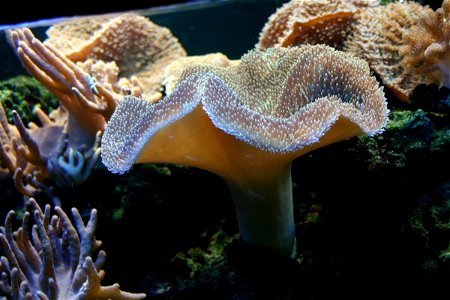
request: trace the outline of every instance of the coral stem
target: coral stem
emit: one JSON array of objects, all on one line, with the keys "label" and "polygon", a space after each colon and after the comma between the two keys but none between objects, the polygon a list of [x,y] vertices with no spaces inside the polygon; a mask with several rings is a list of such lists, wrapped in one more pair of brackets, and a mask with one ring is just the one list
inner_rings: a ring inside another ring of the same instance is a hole
[{"label": "coral stem", "polygon": [[283,168],[279,171],[273,172],[268,181],[238,182],[226,181],[232,194],[235,203],[240,233],[240,238],[248,244],[258,246],[281,256],[291,256],[295,255],[294,251],[295,245],[295,233],[292,191],[291,170],[290,165]]}]

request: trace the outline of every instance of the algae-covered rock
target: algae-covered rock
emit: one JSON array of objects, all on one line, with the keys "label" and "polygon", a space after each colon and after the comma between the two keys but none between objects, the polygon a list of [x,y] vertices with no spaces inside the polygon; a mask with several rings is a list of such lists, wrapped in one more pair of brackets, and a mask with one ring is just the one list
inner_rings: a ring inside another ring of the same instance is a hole
[{"label": "algae-covered rock", "polygon": [[382,135],[375,137],[360,137],[358,146],[363,148],[358,151],[364,156],[366,152],[366,159],[369,169],[377,168],[398,167],[410,167],[429,159],[434,160],[448,158],[448,154],[450,149],[450,123],[448,122],[449,116],[446,114],[431,112],[426,112],[421,109],[414,111],[392,111],[385,131]]},{"label": "algae-covered rock", "polygon": [[444,272],[450,275],[450,181],[448,181],[424,194],[419,200],[416,207],[411,214],[409,225],[405,230],[415,237],[417,241],[417,247],[423,252],[422,265],[424,270],[431,273]]},{"label": "algae-covered rock", "polygon": [[8,117],[8,121],[12,124],[12,111],[16,110],[25,124],[27,124],[31,121],[39,124],[37,117],[33,114],[33,110],[36,106],[40,106],[47,114],[56,108],[59,104],[55,96],[53,95],[34,78],[21,75],[4,81],[0,81],[0,101],[4,107]]}]

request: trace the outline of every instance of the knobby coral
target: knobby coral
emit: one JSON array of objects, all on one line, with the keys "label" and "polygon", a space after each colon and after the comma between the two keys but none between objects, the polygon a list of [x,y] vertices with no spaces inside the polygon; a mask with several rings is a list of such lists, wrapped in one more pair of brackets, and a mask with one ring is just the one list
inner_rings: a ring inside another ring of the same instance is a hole
[{"label": "knobby coral", "polygon": [[431,9],[414,2],[395,2],[384,6],[374,7],[370,7],[360,13],[358,20],[353,26],[352,33],[347,39],[344,46],[345,50],[367,61],[372,69],[380,76],[385,86],[389,88],[399,100],[407,101],[412,90],[419,84],[425,82],[425,75],[413,72],[405,66],[405,56],[400,53],[400,49],[404,44],[402,37],[403,32],[407,31],[418,23],[419,17],[423,14],[428,14],[433,13]]},{"label": "knobby coral", "polygon": [[140,98],[128,96],[121,101],[107,125],[101,144],[103,162],[113,173],[123,173],[130,169],[134,163],[153,162],[179,163],[208,170],[221,176],[228,185],[235,201],[241,239],[250,244],[258,246],[283,256],[288,256],[293,253],[295,237],[290,167],[292,159],[318,148],[363,133],[371,135],[381,132],[387,121],[388,110],[382,89],[370,74],[367,63],[352,56],[323,45],[282,48],[272,48],[265,51],[254,50],[243,56],[239,64],[228,67],[197,65],[186,68],[170,96],[155,104]]},{"label": "knobby coral", "polygon": [[429,12],[420,16],[418,24],[411,27],[403,33],[403,42],[405,45],[400,48],[399,53],[405,56],[403,61],[406,66],[419,74],[425,74],[428,83],[433,83],[450,88],[450,0],[444,0],[441,7],[435,12]]},{"label": "knobby coral", "polygon": [[372,7],[380,5],[378,0],[336,0],[332,1],[328,0],[311,1],[305,0],[291,0],[278,9],[269,19],[260,33],[259,41],[256,47],[262,49],[277,46],[288,47],[303,44],[325,44],[336,48],[340,48],[349,32],[352,24],[361,10],[367,7]]},{"label": "knobby coral", "polygon": [[106,273],[101,269],[105,262],[106,255],[104,251],[100,250],[94,262],[93,255],[102,244],[94,236],[97,223],[97,211],[92,209],[89,222],[85,225],[77,209],[73,208],[72,213],[74,224],[60,207],[55,207],[56,214],[51,217],[51,209],[48,204],[43,211],[31,197],[27,202],[28,208],[34,216],[35,224],[30,228],[30,212],[26,211],[23,216],[22,225],[18,230],[13,232],[12,226],[14,211],[9,212],[5,221],[5,226],[0,228],[0,242],[5,256],[1,257],[0,268],[2,275],[0,286],[0,293],[8,299],[29,299],[56,300],[109,299],[132,300],[145,298],[145,294],[135,294],[121,291],[118,284],[107,286],[101,286],[101,281]]}]

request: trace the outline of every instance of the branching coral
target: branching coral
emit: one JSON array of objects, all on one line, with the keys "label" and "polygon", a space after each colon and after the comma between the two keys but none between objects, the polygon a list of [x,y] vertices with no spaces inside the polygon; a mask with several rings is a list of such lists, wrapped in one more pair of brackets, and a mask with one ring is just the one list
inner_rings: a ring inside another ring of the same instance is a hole
[{"label": "branching coral", "polygon": [[[105,262],[106,253],[100,250],[94,262],[94,255],[102,243],[94,237],[97,221],[97,211],[92,209],[89,222],[85,225],[77,209],[73,208],[72,213],[74,224],[60,207],[55,207],[56,215],[51,216],[51,209],[48,204],[43,212],[34,199],[30,198],[27,202],[28,209],[32,212],[25,212],[23,217],[22,226],[14,233],[12,227],[14,211],[9,212],[5,221],[5,226],[0,228],[0,242],[5,256],[1,257],[0,268],[2,275],[0,286],[0,293],[10,299],[55,299],[68,300],[109,299],[132,300],[145,298],[145,294],[135,294],[121,291],[118,284],[107,286],[101,286],[100,283],[106,273],[101,269]],[[34,217],[35,224],[30,228],[30,221],[31,213]]]},{"label": "branching coral", "polygon": [[18,29],[7,32],[10,43],[17,53],[25,68],[57,97],[61,104],[68,110],[69,114],[74,120],[70,125],[79,127],[89,135],[94,136],[99,130],[103,131],[107,120],[112,113],[120,96],[113,91],[106,88],[92,77],[88,73],[66,58],[60,52],[49,45],[44,45],[34,37],[30,30],[26,29]]},{"label": "branching coral", "polygon": [[234,198],[242,240],[283,256],[291,255],[294,248],[294,222],[290,168],[292,159],[318,148],[363,133],[371,135],[381,132],[387,121],[388,112],[383,92],[375,78],[370,76],[369,67],[364,61],[326,46],[306,46],[298,48],[272,48],[265,51],[252,51],[242,57],[240,64],[226,68],[206,65],[191,66],[184,70],[174,91],[166,98],[155,104],[140,98],[128,96],[121,100],[108,124],[102,139],[102,160],[111,172],[124,173],[136,162],[162,162],[179,163],[211,171],[219,175],[226,181]]},{"label": "branching coral", "polygon": [[[58,186],[72,186],[80,184],[87,178],[99,157],[99,143],[100,135],[113,111],[119,98],[119,94],[115,93],[105,81],[105,86],[99,83],[86,72],[62,55],[56,50],[44,45],[27,29],[19,29],[6,32],[10,42],[15,49],[25,68],[57,97],[62,105],[49,116],[37,107],[35,111],[42,125],[41,127],[33,123],[29,124],[30,128],[26,128],[17,114],[14,118],[14,126],[8,124],[9,128],[14,128],[15,135],[5,134],[1,141],[1,151],[4,173],[14,174],[16,186],[21,193],[27,196],[33,196],[45,188],[43,181],[50,177]],[[110,75],[114,65],[89,66],[92,70]]]},{"label": "branching coral", "polygon": [[277,46],[288,47],[303,44],[325,44],[339,49],[348,34],[352,23],[356,18],[359,11],[366,7],[371,7],[379,5],[378,0],[339,0],[335,1],[325,0],[314,1],[302,0],[291,0],[280,8],[271,16],[260,33],[259,41],[256,47],[262,49]]},{"label": "branching coral", "polygon": [[59,186],[72,186],[77,185],[85,181],[96,163],[100,154],[99,144],[100,138],[100,131],[96,137],[94,143],[89,147],[74,138],[69,139],[66,129],[65,117],[60,115],[68,115],[63,109],[56,110],[50,117],[38,108],[34,110],[41,122],[42,128],[31,122],[30,128],[26,128],[17,113],[13,112],[14,125],[7,123],[4,108],[0,105],[1,134],[0,145],[0,170],[4,177],[14,174],[16,188],[25,196],[33,196],[42,191],[47,191],[44,181],[49,177]]},{"label": "branching coral", "polygon": [[[99,155],[99,138],[115,108],[121,93],[147,96],[155,102],[162,98],[163,67],[178,58],[186,55],[184,50],[168,29],[156,25],[146,18],[133,14],[115,16],[88,18],[59,24],[52,27],[48,32],[50,38],[43,44],[27,29],[7,30],[7,38],[26,69],[58,98],[62,106],[52,115],[58,117],[53,119],[38,111],[43,128],[33,125],[27,130],[17,116],[14,123],[21,134],[16,137],[3,137],[0,155],[2,162],[2,173],[14,173],[18,189],[27,196],[35,195],[43,181],[49,175],[60,186],[71,186],[81,183],[87,178]],[[26,170],[24,165],[33,166],[30,170]],[[7,144],[15,144],[17,149]],[[39,171],[39,175],[31,174]]]},{"label": "branching coral", "polygon": [[431,82],[443,86],[450,88],[450,0],[444,0],[441,7],[435,12],[428,12],[420,17],[417,25],[413,26],[403,33],[403,42],[405,45],[400,48],[399,53],[405,56],[403,63],[414,71],[419,74],[426,74],[427,82]]},{"label": "branching coral", "polygon": [[360,14],[358,20],[354,25],[352,29],[352,35],[346,40],[344,49],[349,52],[367,61],[372,69],[380,76],[385,86],[389,88],[400,100],[407,101],[412,90],[419,84],[425,81],[424,75],[413,72],[406,68],[404,61],[405,57],[399,52],[404,43],[402,39],[402,34],[417,23],[421,14],[429,14],[433,11],[428,7],[424,7],[414,2],[396,2],[383,6],[368,8]]}]

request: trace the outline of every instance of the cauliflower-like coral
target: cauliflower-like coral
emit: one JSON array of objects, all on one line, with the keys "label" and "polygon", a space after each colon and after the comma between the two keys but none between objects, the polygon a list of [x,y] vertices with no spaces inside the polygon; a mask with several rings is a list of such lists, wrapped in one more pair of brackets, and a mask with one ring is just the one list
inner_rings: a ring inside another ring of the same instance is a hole
[{"label": "cauliflower-like coral", "polygon": [[445,0],[440,8],[435,11],[425,14],[420,17],[417,25],[413,26],[403,33],[403,41],[405,45],[399,49],[400,54],[405,55],[404,64],[417,73],[425,73],[427,82],[436,84],[450,88],[450,0]]}]

